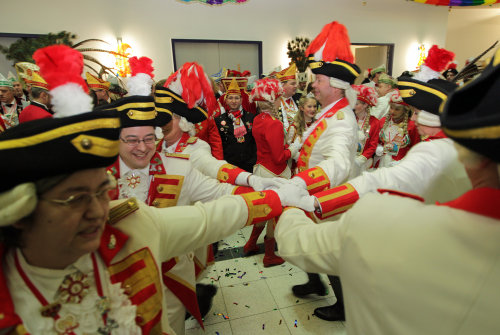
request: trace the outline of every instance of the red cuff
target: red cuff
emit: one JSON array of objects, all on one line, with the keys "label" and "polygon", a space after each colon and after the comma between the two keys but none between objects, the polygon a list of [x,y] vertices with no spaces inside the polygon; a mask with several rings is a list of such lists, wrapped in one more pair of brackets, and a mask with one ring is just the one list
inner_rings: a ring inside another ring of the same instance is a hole
[{"label": "red cuff", "polygon": [[266,221],[275,217],[279,216],[282,212],[282,208],[281,201],[277,193],[269,190],[270,191],[265,191],[248,193],[240,195],[245,201],[247,205],[248,209],[248,217],[246,225],[248,225],[260,222]]},{"label": "red cuff", "polygon": [[294,178],[297,177],[301,178],[306,183],[309,194],[313,195],[318,192],[322,191],[330,187],[330,181],[328,177],[322,168],[318,167],[314,167],[299,173],[294,176]]},{"label": "red cuff", "polygon": [[346,183],[331,189],[315,194],[321,207],[321,213],[316,212],[317,217],[322,220],[326,219],[333,216],[344,212],[351,208],[354,204],[359,198],[359,195],[355,188],[349,183]]},{"label": "red cuff", "polygon": [[234,184],[237,177],[241,172],[245,172],[244,170],[238,167],[231,164],[225,164],[220,167],[220,168],[217,175],[217,179],[221,182],[227,183]]}]

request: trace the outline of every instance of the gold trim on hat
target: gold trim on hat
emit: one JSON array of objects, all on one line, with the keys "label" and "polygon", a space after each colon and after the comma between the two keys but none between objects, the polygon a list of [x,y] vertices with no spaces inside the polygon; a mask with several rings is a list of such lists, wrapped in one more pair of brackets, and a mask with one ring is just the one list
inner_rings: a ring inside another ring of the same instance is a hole
[{"label": "gold trim on hat", "polygon": [[133,109],[131,108],[142,109],[154,109],[155,106],[153,101],[149,102],[133,102],[122,105],[116,107],[112,107],[108,108],[108,109],[120,111],[123,111],[127,109]]},{"label": "gold trim on hat", "polygon": [[[159,91],[163,94],[167,94],[169,95],[173,98],[187,105],[187,104],[183,99],[176,95],[172,92],[165,90],[164,90]],[[208,113],[201,108],[202,107],[196,106],[194,108],[199,110],[207,119],[208,117]]]},{"label": "gold trim on hat", "polygon": [[118,155],[119,151],[119,141],[117,140],[115,141],[99,137],[82,134],[70,141],[77,149],[79,152],[92,154],[96,156],[107,157],[112,157]]},{"label": "gold trim on hat", "polygon": [[[440,91],[417,83],[403,81],[399,81],[398,84],[399,87],[403,86],[407,86],[422,90],[426,92],[430,93],[440,98],[444,101],[447,97],[447,95]],[[404,98],[408,98],[417,93],[413,90],[400,90],[400,95]],[[415,92],[411,95],[405,95],[407,94],[411,94],[411,91]]]},{"label": "gold trim on hat", "polygon": [[451,137],[459,138],[482,139],[496,139],[500,138],[500,126],[498,125],[496,126],[482,127],[470,129],[460,130],[455,130],[443,127],[444,132]]},{"label": "gold trim on hat", "polygon": [[144,111],[134,110],[132,109],[127,112],[127,117],[128,115],[129,119],[136,120],[150,120],[155,119],[155,118],[157,114],[156,110],[148,111]]},{"label": "gold trim on hat", "polygon": [[349,65],[345,63],[336,61],[332,62],[328,62],[318,61],[319,62],[314,62],[309,64],[310,68],[313,69],[319,68],[323,66],[324,64],[328,64],[339,65],[345,68],[355,76],[357,77],[361,74],[354,69],[354,68]]},{"label": "gold trim on hat", "polygon": [[45,132],[23,138],[0,141],[0,150],[19,148],[31,146],[59,138],[65,136],[92,130],[110,128],[120,128],[120,118],[98,118],[100,119],[95,119],[62,126]]},{"label": "gold trim on hat", "polygon": [[171,103],[173,102],[173,98],[171,97],[161,97],[155,96],[155,103]]},{"label": "gold trim on hat", "polygon": [[168,109],[164,108],[156,107],[156,111],[162,113],[162,112],[165,113],[172,115],[172,111],[171,111]]}]

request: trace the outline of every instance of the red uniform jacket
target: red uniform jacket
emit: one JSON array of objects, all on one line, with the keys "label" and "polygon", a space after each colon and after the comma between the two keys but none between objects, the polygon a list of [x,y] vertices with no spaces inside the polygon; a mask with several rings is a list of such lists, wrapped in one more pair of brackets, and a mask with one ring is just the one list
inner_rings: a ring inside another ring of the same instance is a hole
[{"label": "red uniform jacket", "polygon": [[379,135],[381,127],[380,121],[374,116],[370,116],[369,121],[369,126],[367,138],[366,137],[364,147],[361,154],[368,159],[374,156],[379,140]]},{"label": "red uniform jacket", "polygon": [[266,113],[261,113],[254,118],[253,129],[253,134],[257,148],[257,159],[256,164],[260,164],[273,173],[279,175],[284,171],[287,166],[287,161],[291,156],[291,152],[284,146],[284,137],[283,124],[277,119]]}]

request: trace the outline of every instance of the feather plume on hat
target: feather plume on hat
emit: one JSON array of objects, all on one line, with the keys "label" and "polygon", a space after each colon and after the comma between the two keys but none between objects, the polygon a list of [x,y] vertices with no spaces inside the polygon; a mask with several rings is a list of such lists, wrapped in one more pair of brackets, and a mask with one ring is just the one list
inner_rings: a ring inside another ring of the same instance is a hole
[{"label": "feather plume on hat", "polygon": [[80,52],[66,45],[55,45],[36,50],[32,57],[40,68],[40,73],[47,83],[52,97],[51,104],[52,102],[54,113],[54,117],[64,117],[83,113],[92,110],[92,100],[88,94],[88,88],[82,77],[83,65],[83,57]]},{"label": "feather plume on hat", "polygon": [[273,103],[280,97],[283,95],[284,91],[279,80],[270,78],[265,78],[255,82],[255,85],[250,94],[250,102],[261,101],[265,101]]},{"label": "feather plume on hat", "polygon": [[154,69],[152,66],[152,60],[147,57],[136,58],[138,57],[132,57],[129,59],[129,63],[131,71],[131,76],[127,83],[128,92],[128,96],[132,96],[137,95],[145,96],[150,95],[153,83],[154,74],[153,73]]},{"label": "feather plume on hat", "polygon": [[200,106],[204,106],[211,115],[216,110],[216,101],[210,80],[200,64],[193,62],[188,62],[168,78],[164,86],[183,98],[189,108]]},{"label": "feather plume on hat", "polygon": [[432,79],[437,79],[441,77],[441,73],[445,70],[450,62],[454,59],[455,55],[454,53],[445,49],[439,49],[437,45],[433,45],[429,51],[428,55],[420,69],[414,76],[413,78],[420,81],[427,82]]},{"label": "feather plume on hat", "polygon": [[323,61],[331,62],[337,59],[343,60],[353,64],[354,58],[350,46],[350,41],[346,27],[335,21],[324,26],[320,33],[311,43],[306,50],[305,54],[308,55],[314,54],[314,60],[318,61],[322,60]]},{"label": "feather plume on hat", "polygon": [[353,89],[358,93],[358,95],[357,99],[362,101],[366,103],[371,106],[375,106],[377,103],[378,99],[378,95],[375,89],[372,87],[364,85],[352,85]]}]

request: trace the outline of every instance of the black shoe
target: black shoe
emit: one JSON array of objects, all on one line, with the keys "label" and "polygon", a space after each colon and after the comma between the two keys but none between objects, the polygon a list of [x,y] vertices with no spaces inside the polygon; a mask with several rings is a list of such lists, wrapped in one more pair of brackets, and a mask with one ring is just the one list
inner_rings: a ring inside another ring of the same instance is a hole
[{"label": "black shoe", "polygon": [[217,288],[215,285],[205,284],[196,284],[196,292],[200,313],[203,319],[209,311],[212,305],[213,298],[217,292]]},{"label": "black shoe", "polygon": [[316,294],[320,296],[324,296],[328,294],[326,288],[323,283],[319,280],[317,281],[308,281],[307,283],[293,286],[292,289],[293,294],[298,297],[304,297],[311,294]]},{"label": "black shoe", "polygon": [[314,311],[314,315],[323,320],[330,321],[345,321],[345,315],[343,306],[338,306],[338,304],[334,304],[334,305],[316,308]]}]

